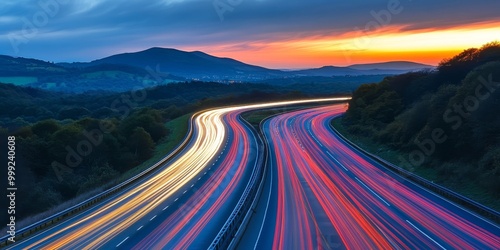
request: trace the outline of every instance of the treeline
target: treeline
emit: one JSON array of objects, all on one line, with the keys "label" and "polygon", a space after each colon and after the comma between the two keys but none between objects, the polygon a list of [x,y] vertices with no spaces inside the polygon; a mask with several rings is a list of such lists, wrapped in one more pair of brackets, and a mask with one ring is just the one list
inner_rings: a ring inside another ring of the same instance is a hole
[{"label": "treeline", "polygon": [[300,98],[307,96],[297,91],[291,92],[270,86],[253,84],[226,84],[206,82],[184,82],[142,90],[130,91],[117,94],[100,92],[81,94],[70,94],[45,91],[33,88],[20,87],[9,84],[0,84],[0,134],[4,139],[8,135],[15,135],[17,144],[16,171],[18,178],[17,220],[46,210],[86,192],[104,185],[152,156],[157,145],[168,138],[171,134],[165,127],[165,123],[182,115],[213,107],[236,104]]},{"label": "treeline", "polygon": [[404,151],[406,156],[399,164],[410,169],[420,167],[435,169],[440,181],[456,187],[466,185],[479,187],[500,199],[500,108],[500,47],[500,43],[494,42],[477,49],[469,49],[450,59],[442,61],[435,71],[409,73],[397,76],[388,77],[379,83],[363,85],[355,91],[343,122],[351,132]]},{"label": "treeline", "polygon": [[[82,94],[75,94],[47,91],[29,87],[21,87],[10,84],[0,84],[0,126],[12,130],[25,126],[44,119],[54,119],[62,121],[69,120],[77,120],[87,116],[97,119],[122,116],[120,110],[147,107],[163,110],[168,113],[166,119],[171,119],[183,114],[204,108],[210,103],[217,101],[222,104],[221,99],[225,99],[231,103],[235,103],[232,98],[237,99],[237,103],[246,102],[272,100],[267,98],[285,98],[290,93],[303,93],[300,88],[289,88],[285,86],[275,86],[263,84],[248,84],[243,83],[229,84],[210,82],[181,82],[139,90],[119,93],[99,92],[89,92]],[[314,93],[307,91],[302,96],[326,96],[339,92],[334,86],[330,89],[323,85],[319,90]]]},{"label": "treeline", "polygon": [[16,136],[17,150],[16,162],[17,166],[18,208],[16,212],[16,218],[20,219],[30,214],[44,211],[62,202],[103,185],[144,161],[152,156],[156,145],[170,133],[164,125],[165,117],[161,111],[147,108],[138,109],[122,120],[114,118],[104,119],[97,119],[88,117],[63,123],[54,119],[44,120],[23,127],[10,134]]}]

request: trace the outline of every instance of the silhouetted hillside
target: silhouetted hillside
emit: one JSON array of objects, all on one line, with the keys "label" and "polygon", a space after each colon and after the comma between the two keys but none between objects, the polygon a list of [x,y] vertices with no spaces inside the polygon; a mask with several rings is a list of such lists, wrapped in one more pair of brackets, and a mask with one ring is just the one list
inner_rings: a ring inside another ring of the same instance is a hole
[{"label": "silhouetted hillside", "polygon": [[257,66],[246,64],[236,60],[228,58],[221,58],[209,55],[199,51],[191,52],[187,52],[174,49],[164,48],[150,48],[150,49],[138,52],[119,54],[90,62],[89,65],[108,64],[124,64],[142,68],[149,67],[154,68],[157,66],[164,72],[189,78],[210,79],[221,79],[246,80],[254,78],[257,79],[264,79],[272,77],[284,76],[284,72],[277,70],[272,70]]},{"label": "silhouetted hillside", "polygon": [[412,62],[406,61],[393,61],[389,62],[376,63],[364,64],[356,64],[348,66],[348,67],[352,69],[363,70],[371,70],[375,69],[384,70],[396,70],[411,71],[415,71],[434,68],[434,66]]},{"label": "silhouetted hillside", "polygon": [[386,63],[364,64],[354,65],[346,67],[326,66],[320,68],[292,71],[288,72],[300,76],[342,76],[385,75],[391,75],[402,74],[411,71],[419,71],[425,69],[431,69],[434,67],[427,65],[420,64],[409,62],[388,62]]},{"label": "silhouetted hillside", "polygon": [[424,71],[388,77],[378,84],[363,85],[355,91],[347,112],[343,121],[351,132],[407,152],[407,157],[400,164],[410,169],[417,167],[431,168],[436,170],[440,179],[458,187],[466,183],[481,187],[500,199],[500,108],[500,47],[500,43],[494,42],[477,49],[469,49],[450,59],[442,61],[435,71]]}]

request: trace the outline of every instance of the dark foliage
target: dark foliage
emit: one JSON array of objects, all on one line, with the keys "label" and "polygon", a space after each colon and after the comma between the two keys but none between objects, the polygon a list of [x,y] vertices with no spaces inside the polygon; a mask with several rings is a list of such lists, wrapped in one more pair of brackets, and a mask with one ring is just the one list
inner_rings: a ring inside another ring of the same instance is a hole
[{"label": "dark foliage", "polygon": [[[500,163],[499,159],[500,145],[500,77],[500,43],[494,42],[477,49],[469,49],[450,59],[442,61],[436,71],[411,73],[398,76],[388,77],[378,84],[363,85],[355,91],[344,120],[351,132],[372,138],[377,141],[409,152],[420,151],[426,155],[425,161],[413,165],[435,168],[440,175],[441,180],[459,185],[459,183],[469,182],[482,187],[490,193],[500,198]],[[422,141],[433,141],[431,146],[427,143],[428,153],[419,146]],[[444,141],[434,139],[437,130],[444,134]]]}]

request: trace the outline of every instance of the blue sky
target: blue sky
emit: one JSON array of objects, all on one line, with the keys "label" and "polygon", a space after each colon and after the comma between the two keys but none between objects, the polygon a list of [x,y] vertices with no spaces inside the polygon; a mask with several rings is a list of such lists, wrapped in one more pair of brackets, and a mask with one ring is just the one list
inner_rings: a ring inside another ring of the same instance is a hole
[{"label": "blue sky", "polygon": [[[313,40],[327,37],[332,44],[336,44],[336,36],[341,37],[353,31],[357,27],[362,27],[373,18],[371,11],[379,12],[388,8],[387,4],[392,1],[398,1],[404,11],[391,17],[390,27],[397,27],[397,32],[415,32],[466,26],[474,24],[500,22],[500,0],[479,0],[473,1],[459,0],[373,0],[369,1],[353,0],[344,1],[332,0],[180,0],[132,1],[92,0],[71,1],[65,0],[3,0],[0,4],[0,30],[2,34],[0,41],[0,54],[36,58],[52,61],[87,61],[104,57],[117,53],[143,50],[152,47],[168,47],[189,50],[200,50],[223,56],[240,55],[289,41]],[[219,12],[225,8],[225,12],[220,16],[214,5],[219,6]],[[249,61],[255,60],[248,56]]]}]

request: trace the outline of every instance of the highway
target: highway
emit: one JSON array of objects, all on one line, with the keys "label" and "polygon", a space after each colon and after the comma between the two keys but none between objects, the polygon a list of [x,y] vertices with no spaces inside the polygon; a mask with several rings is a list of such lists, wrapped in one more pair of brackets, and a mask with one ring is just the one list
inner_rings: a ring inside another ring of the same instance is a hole
[{"label": "highway", "polygon": [[347,144],[334,134],[329,124],[333,118],[344,113],[347,106],[340,104],[285,113],[267,120],[262,126],[270,151],[265,187],[250,223],[239,245],[238,249],[500,249],[500,228],[466,210],[391,172]]},{"label": "highway", "polygon": [[259,104],[209,110],[194,116],[193,135],[186,148],[178,155],[161,166],[147,177],[91,208],[67,220],[9,247],[11,249],[143,249],[174,248],[182,249],[193,248],[200,249],[207,248],[229,216],[245,187],[262,149],[257,142],[256,136],[240,118],[240,114],[248,110],[311,102],[330,101],[335,99],[319,99],[313,100]]}]

